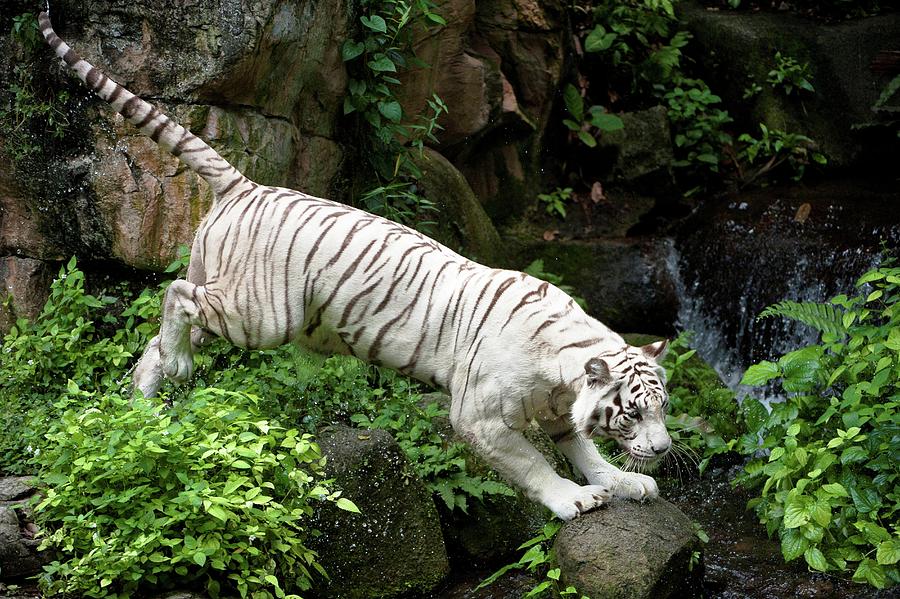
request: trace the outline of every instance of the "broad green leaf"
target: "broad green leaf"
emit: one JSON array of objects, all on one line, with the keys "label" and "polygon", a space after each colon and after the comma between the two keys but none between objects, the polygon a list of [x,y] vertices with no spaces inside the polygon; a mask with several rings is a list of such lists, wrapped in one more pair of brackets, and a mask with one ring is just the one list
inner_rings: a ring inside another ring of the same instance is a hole
[{"label": "broad green leaf", "polygon": [[387,25],[384,19],[378,15],[374,15],[370,17],[363,15],[360,19],[364,26],[374,31],[381,33],[387,33]]},{"label": "broad green leaf", "polygon": [[343,497],[337,498],[336,505],[337,507],[343,510],[354,513],[361,513],[359,509],[355,504],[355,503],[348,499]]},{"label": "broad green leaf", "polygon": [[849,497],[848,493],[844,486],[839,483],[830,483],[822,485],[822,489],[832,495],[840,497]]},{"label": "broad green leaf", "polygon": [[785,505],[784,522],[785,528],[790,529],[798,528],[806,524],[809,520],[809,515],[807,511],[805,502],[797,500],[798,501],[790,501]]},{"label": "broad green leaf", "polygon": [[809,547],[809,541],[805,538],[795,529],[785,530],[781,537],[781,547],[783,556],[786,561],[791,561],[801,556]]},{"label": "broad green leaf", "polygon": [[579,123],[584,120],[584,112],[583,99],[577,88],[571,84],[567,84],[564,89],[563,95],[565,104],[568,111],[571,114],[575,121]]},{"label": "broad green leaf", "polygon": [[599,111],[592,111],[591,118],[591,124],[604,132],[618,131],[624,128],[624,123],[621,118],[615,115]]},{"label": "broad green leaf", "polygon": [[879,544],[877,548],[877,563],[881,565],[892,565],[900,561],[900,539],[894,538],[884,541]]},{"label": "broad green leaf", "polygon": [[402,109],[400,103],[396,101],[392,101],[388,102],[378,102],[378,110],[384,117],[393,122],[400,122],[402,115]]},{"label": "broad green leaf", "polygon": [[344,62],[349,61],[361,55],[365,50],[365,43],[357,42],[347,39],[341,47],[342,59]]},{"label": "broad green leaf", "polygon": [[615,32],[607,32],[602,25],[597,25],[588,35],[585,40],[584,48],[586,52],[601,52],[609,49],[612,45],[618,36]]},{"label": "broad green leaf", "polygon": [[193,554],[193,560],[198,566],[203,567],[206,563],[207,558],[206,554],[202,551],[198,551]]},{"label": "broad green leaf", "polygon": [[815,547],[811,547],[804,552],[804,559],[810,567],[816,570],[824,572],[828,570],[829,568],[827,560],[821,550]]},{"label": "broad green leaf", "polygon": [[744,374],[740,382],[741,385],[759,386],[780,375],[781,371],[777,364],[767,361],[761,361],[760,363],[750,366]]},{"label": "broad green leaf", "polygon": [[374,71],[379,72],[396,72],[396,67],[394,62],[386,56],[382,55],[381,56],[367,63],[368,67]]}]

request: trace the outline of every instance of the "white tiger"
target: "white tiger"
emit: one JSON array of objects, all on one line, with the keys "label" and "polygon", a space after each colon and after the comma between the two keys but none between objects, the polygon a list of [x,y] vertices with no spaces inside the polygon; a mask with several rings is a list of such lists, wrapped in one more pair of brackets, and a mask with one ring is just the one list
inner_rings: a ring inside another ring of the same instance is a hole
[{"label": "white tiger", "polygon": [[[211,334],[246,348],[272,348],[292,341],[319,351],[347,353],[394,369],[450,391],[452,426],[504,477],[565,520],[603,505],[612,495],[637,499],[658,496],[652,477],[621,471],[603,460],[590,438],[594,434],[614,438],[638,462],[648,462],[667,452],[672,442],[664,426],[668,400],[660,360],[666,349],[665,341],[637,348],[585,313],[560,289],[522,273],[488,268],[468,260],[418,232],[354,208],[284,188],[261,186],[247,179],[203,141],[87,63],[53,32],[47,13],[39,15],[44,39],[87,86],[144,133],[203,177],[215,192],[215,202],[194,236],[187,279],[174,281],[165,294],[160,333],[148,345],[134,370],[134,387],[147,397],[155,395],[164,377],[180,383],[192,376],[194,350]],[[589,483],[584,486],[559,476],[523,435],[523,430],[535,419]]]}]

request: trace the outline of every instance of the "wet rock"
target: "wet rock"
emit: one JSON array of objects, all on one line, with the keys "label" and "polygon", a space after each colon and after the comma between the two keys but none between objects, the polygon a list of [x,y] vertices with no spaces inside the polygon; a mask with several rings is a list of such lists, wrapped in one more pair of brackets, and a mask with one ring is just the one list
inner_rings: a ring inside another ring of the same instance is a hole
[{"label": "wet rock", "polygon": [[900,247],[900,194],[893,183],[882,184],[871,180],[845,180],[798,186],[784,186],[744,192],[705,203],[683,225],[676,239],[679,286],[682,299],[681,327],[695,332],[694,342],[720,373],[733,373],[736,384],[744,368],[755,361],[768,360],[817,339],[815,331],[797,322],[780,318],[756,319],[765,307],[783,300],[804,301],[825,301],[840,293],[853,293],[855,280],[879,260],[883,241],[890,248]]},{"label": "wet rock", "polygon": [[660,499],[643,503],[617,501],[565,524],[558,534],[555,544],[556,554],[565,584],[573,585],[582,593],[595,599],[626,599],[695,596],[700,594],[700,566],[691,566],[692,555],[700,549],[690,519],[672,504]]},{"label": "wet rock", "polygon": [[662,189],[671,188],[673,182],[671,170],[674,156],[669,123],[664,106],[657,106],[646,110],[619,115],[625,125],[621,130],[605,133],[600,138],[599,143],[605,163],[608,159],[613,165],[608,177],[603,179],[651,190],[658,195]]},{"label": "wet rock", "polygon": [[436,151],[426,147],[422,157],[416,159],[416,163],[422,174],[420,182],[424,196],[435,204],[438,211],[433,237],[449,247],[485,264],[497,264],[503,261],[502,256],[503,247],[499,235],[464,177],[449,161]]},{"label": "wet rock", "polygon": [[0,258],[0,280],[3,286],[2,292],[4,297],[11,297],[12,301],[7,304],[0,304],[0,331],[8,331],[18,318],[34,319],[41,312],[49,294],[49,290],[53,277],[57,271],[57,266],[40,260],[8,256]]},{"label": "wet rock", "polygon": [[[803,134],[815,140],[834,165],[845,166],[871,157],[883,163],[896,153],[897,144],[896,131],[885,131],[883,139],[863,138],[854,129],[874,121],[872,107],[893,74],[874,72],[869,66],[881,50],[898,50],[897,40],[900,36],[900,15],[890,14],[832,25],[819,23],[789,14],[709,11],[694,3],[682,2],[679,6],[685,25],[694,37],[686,50],[697,57],[708,73],[704,78],[729,107],[748,107],[742,116],[751,126],[754,137],[761,135],[756,123],[763,122],[770,128]],[[766,82],[768,72],[776,66],[774,56],[776,51],[810,65],[815,93],[794,91],[790,96],[780,89],[774,89]],[[753,81],[764,89],[748,101],[744,96],[744,91]]]},{"label": "wet rock", "polygon": [[358,429],[336,426],[322,430],[317,437],[327,461],[326,473],[335,480],[334,488],[339,489],[360,508],[362,514],[353,514],[329,505],[317,510],[314,526],[323,534],[309,544],[319,555],[319,560],[330,576],[330,580],[315,589],[322,597],[351,598],[378,598],[395,597],[405,594],[427,594],[439,584],[450,571],[436,508],[429,491],[413,474],[401,449],[387,431]]}]

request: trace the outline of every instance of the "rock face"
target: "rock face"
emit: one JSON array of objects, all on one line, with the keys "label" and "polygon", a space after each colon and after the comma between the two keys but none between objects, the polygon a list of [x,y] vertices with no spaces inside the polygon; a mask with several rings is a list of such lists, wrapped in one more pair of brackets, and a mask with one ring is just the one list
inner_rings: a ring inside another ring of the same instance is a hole
[{"label": "rock face", "polygon": [[[727,106],[746,106],[748,114],[744,115],[752,123],[764,122],[769,128],[803,134],[815,140],[834,165],[845,166],[871,159],[883,162],[887,158],[865,151],[864,144],[892,156],[897,152],[896,131],[884,131],[884,140],[860,135],[876,117],[871,109],[893,74],[878,72],[870,68],[880,51],[900,50],[900,15],[890,14],[833,25],[825,25],[791,15],[768,13],[758,14],[708,11],[694,3],[682,2],[680,6],[684,22],[694,37],[687,50],[701,59],[710,74],[708,81],[715,92],[722,96]],[[766,82],[768,72],[776,67],[774,56],[776,51],[809,65],[815,92],[786,93],[781,89],[773,89]],[[742,95],[752,81],[764,89],[748,101]],[[752,134],[758,138],[760,134],[754,123]],[[891,152],[884,149],[884,143],[894,148]]]},{"label": "rock face", "polygon": [[564,525],[556,537],[555,548],[564,583],[573,585],[582,593],[594,599],[641,599],[694,596],[700,595],[701,566],[698,562],[691,566],[691,556],[699,549],[690,519],[670,503],[660,499],[642,504],[627,501],[615,502],[604,508],[584,515]]},{"label": "rock face", "polygon": [[426,595],[439,584],[450,571],[437,512],[430,492],[410,471],[401,449],[387,431],[367,431],[345,427],[332,427],[319,432],[318,441],[327,460],[326,473],[335,480],[334,487],[339,489],[360,508],[362,514],[352,514],[328,505],[317,512],[314,525],[324,534],[309,545],[320,555],[319,560],[330,576],[330,581],[315,589],[322,597],[349,598],[384,598],[410,594]]},{"label": "rock face", "polygon": [[27,504],[34,490],[30,485],[30,479],[26,477],[0,478],[0,581],[10,581],[22,579],[39,572],[46,561],[37,551],[39,541],[35,539],[37,529],[30,520]]}]

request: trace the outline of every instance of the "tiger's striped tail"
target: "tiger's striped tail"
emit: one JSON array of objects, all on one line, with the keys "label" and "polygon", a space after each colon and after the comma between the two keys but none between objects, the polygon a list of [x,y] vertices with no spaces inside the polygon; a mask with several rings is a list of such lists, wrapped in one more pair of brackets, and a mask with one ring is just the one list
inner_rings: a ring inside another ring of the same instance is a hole
[{"label": "tiger's striped tail", "polygon": [[222,197],[229,193],[252,183],[203,140],[172,120],[152,105],[129,91],[83,59],[54,32],[47,12],[40,12],[39,19],[42,35],[55,52],[78,76],[91,90],[143,133],[148,136],[161,147],[180,159],[209,183],[217,197]]}]

